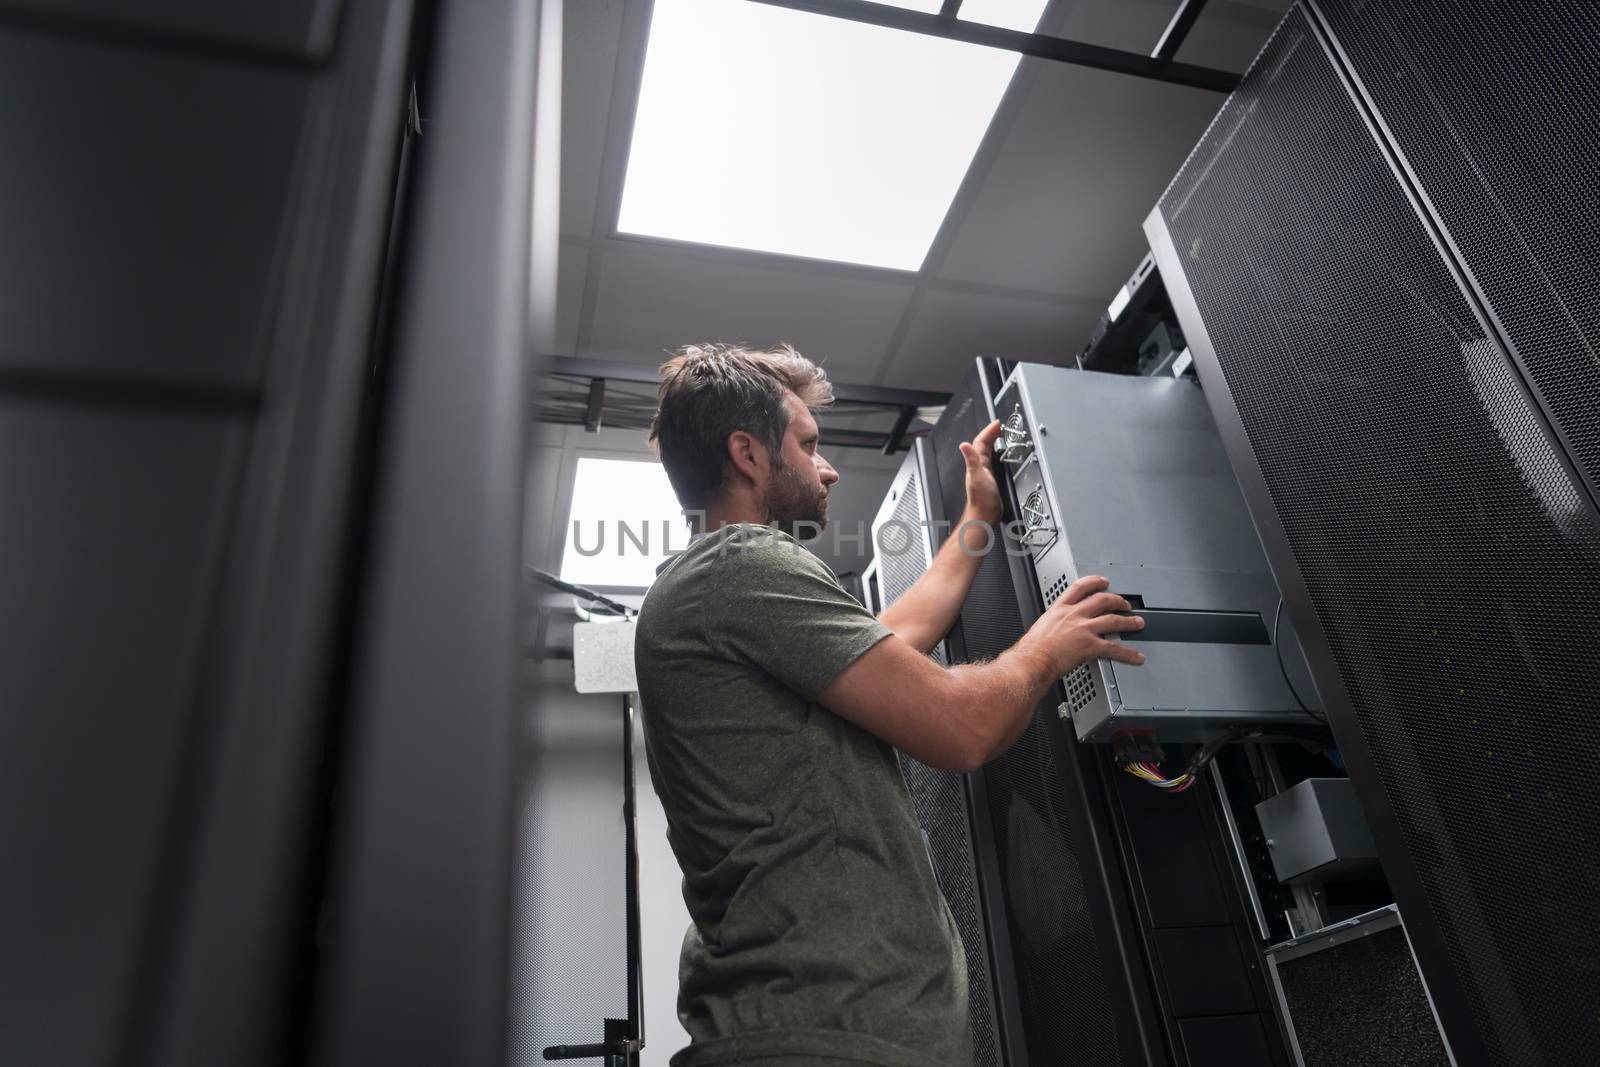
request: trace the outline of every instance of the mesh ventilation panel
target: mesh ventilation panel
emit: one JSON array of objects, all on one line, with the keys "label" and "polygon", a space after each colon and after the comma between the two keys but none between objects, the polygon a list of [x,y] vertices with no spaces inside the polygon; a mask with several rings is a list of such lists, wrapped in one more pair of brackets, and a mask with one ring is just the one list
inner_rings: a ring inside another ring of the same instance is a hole
[{"label": "mesh ventilation panel", "polygon": [[[1485,336],[1301,13],[1292,12],[1162,199],[1162,209],[1228,386],[1390,805],[1478,1028],[1474,1043],[1492,1063],[1600,1063],[1600,851],[1591,830],[1600,823],[1600,801],[1581,776],[1552,770],[1552,762],[1587,769],[1600,757],[1594,726],[1600,682],[1600,531],[1505,354]],[[1504,76],[1499,55],[1467,59],[1486,78]],[[1575,381],[1587,375],[1582,346],[1567,351]],[[1528,163],[1562,171],[1545,146]],[[1544,78],[1545,60],[1527,69]]]},{"label": "mesh ventilation panel", "polygon": [[1600,260],[1595,251],[1600,228],[1594,196],[1600,177],[1600,5],[1542,0],[1327,0],[1319,5],[1394,138],[1591,480],[1600,480]]},{"label": "mesh ventilation panel", "polygon": [[[967,961],[969,1009],[974,1067],[1000,1067],[1002,1054],[997,1034],[987,942],[974,858],[965,783],[961,775],[932,768],[904,754],[898,754],[901,770],[926,839],[935,873],[960,935]],[[889,521],[877,532],[875,547],[885,605],[903,595],[928,568],[923,490],[914,452],[906,461],[913,467],[892,509]],[[935,649],[934,658],[945,663],[943,649]]]}]

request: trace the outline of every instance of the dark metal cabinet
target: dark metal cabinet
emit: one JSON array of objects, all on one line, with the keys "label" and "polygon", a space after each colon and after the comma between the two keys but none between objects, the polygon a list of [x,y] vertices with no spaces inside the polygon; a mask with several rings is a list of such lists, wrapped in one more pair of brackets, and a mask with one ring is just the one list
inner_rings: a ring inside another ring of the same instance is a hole
[{"label": "dark metal cabinet", "polygon": [[1595,904],[1600,803],[1580,779],[1550,766],[1589,767],[1600,755],[1591,715],[1600,685],[1600,526],[1595,503],[1597,381],[1592,211],[1581,202],[1598,175],[1591,103],[1600,87],[1592,11],[1579,4],[1325,2],[1294,9],[1145,225],[1208,394],[1364,807],[1420,966],[1457,1061],[1464,1063],[1580,1063],[1600,1057],[1600,913]]}]

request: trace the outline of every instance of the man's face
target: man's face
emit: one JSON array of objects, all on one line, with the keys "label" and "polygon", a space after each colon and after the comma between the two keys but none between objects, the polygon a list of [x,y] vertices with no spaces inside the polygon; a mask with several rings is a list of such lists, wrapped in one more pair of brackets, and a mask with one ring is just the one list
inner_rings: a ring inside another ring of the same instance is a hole
[{"label": "man's face", "polygon": [[766,491],[765,507],[770,523],[801,539],[813,538],[826,523],[827,499],[830,487],[839,480],[839,475],[818,451],[819,429],[811,413],[795,394],[790,391],[786,399],[790,415],[790,421]]}]

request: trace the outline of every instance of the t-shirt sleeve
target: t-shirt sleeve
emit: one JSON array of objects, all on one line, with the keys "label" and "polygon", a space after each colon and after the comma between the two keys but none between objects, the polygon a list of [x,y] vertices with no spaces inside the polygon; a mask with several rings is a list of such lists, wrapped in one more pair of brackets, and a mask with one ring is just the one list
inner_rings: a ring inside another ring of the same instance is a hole
[{"label": "t-shirt sleeve", "polygon": [[724,584],[714,595],[715,606],[710,613],[713,640],[729,655],[758,667],[808,700],[814,700],[852,663],[892,632],[842,589],[825,564],[794,540],[782,535],[756,536],[725,545]]}]

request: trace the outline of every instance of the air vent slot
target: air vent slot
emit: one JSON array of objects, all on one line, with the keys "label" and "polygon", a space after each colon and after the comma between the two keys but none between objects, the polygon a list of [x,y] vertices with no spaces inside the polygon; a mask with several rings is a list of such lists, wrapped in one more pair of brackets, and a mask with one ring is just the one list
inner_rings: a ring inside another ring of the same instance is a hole
[{"label": "air vent slot", "polygon": [[1033,454],[1033,444],[1030,432],[1020,405],[1016,404],[1003,424],[1000,457],[1003,463],[1017,468]]},{"label": "air vent slot", "polygon": [[1075,669],[1066,677],[1067,705],[1071,713],[1075,714],[1088,706],[1096,697],[1096,687],[1093,677],[1087,665]]}]

